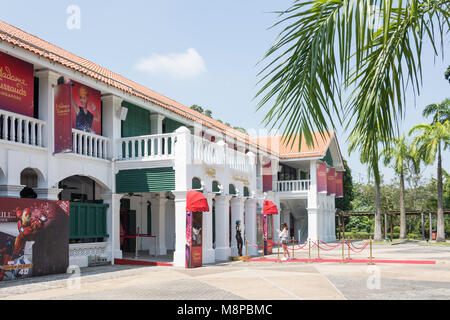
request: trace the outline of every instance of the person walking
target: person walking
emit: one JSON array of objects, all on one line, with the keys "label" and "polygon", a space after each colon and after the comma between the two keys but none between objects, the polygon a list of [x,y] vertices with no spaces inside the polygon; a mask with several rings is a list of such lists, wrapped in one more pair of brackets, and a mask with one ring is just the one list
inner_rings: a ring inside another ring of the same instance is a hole
[{"label": "person walking", "polygon": [[286,223],[281,224],[282,230],[277,230],[277,231],[279,235],[279,239],[281,240],[283,251],[283,257],[281,260],[285,261],[291,259],[290,254],[288,250],[287,245],[289,241],[289,229]]}]

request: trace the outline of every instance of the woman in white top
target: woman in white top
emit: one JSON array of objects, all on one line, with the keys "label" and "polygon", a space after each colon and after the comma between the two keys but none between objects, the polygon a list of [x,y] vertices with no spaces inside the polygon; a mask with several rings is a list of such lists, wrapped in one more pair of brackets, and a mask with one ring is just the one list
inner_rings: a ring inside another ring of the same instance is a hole
[{"label": "woman in white top", "polygon": [[[288,250],[287,245],[289,241],[289,230],[287,224],[283,223],[282,226],[282,231],[278,230],[277,231],[279,234],[279,239],[281,240],[283,251],[283,256],[282,260],[286,260],[290,259],[290,254]],[[285,257],[287,256],[288,258]]]}]

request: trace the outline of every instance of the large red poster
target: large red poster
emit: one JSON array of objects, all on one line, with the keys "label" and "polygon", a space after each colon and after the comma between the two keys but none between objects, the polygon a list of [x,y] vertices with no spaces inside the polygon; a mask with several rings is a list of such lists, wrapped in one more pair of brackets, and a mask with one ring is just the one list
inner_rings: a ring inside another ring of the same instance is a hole
[{"label": "large red poster", "polygon": [[101,124],[101,116],[102,112],[101,107],[101,92],[89,87],[73,81],[72,92],[72,128],[82,131],[102,135]]},{"label": "large red poster", "polygon": [[268,163],[262,166],[263,184],[263,192],[270,191],[272,191],[273,188],[272,183],[273,176],[272,175],[272,164],[270,160],[269,159]]},{"label": "large red poster", "polygon": [[54,140],[55,144],[54,148],[56,153],[61,153],[68,152],[72,151],[72,129],[71,124],[72,120],[71,103],[71,92],[72,88],[70,84],[61,84],[56,87],[55,92],[54,104],[55,106],[55,125]]},{"label": "large red poster", "polygon": [[335,168],[329,168],[328,170],[327,189],[327,195],[332,195],[336,193],[336,189],[335,172]]},{"label": "large red poster", "polygon": [[327,164],[325,163],[319,163],[317,166],[317,192],[326,192],[327,190]]},{"label": "large red poster", "polygon": [[336,198],[342,198],[344,194],[343,193],[343,172],[336,172]]},{"label": "large red poster", "polygon": [[1,52],[0,53],[0,109],[6,110],[28,116],[33,118],[34,112],[33,100],[34,92],[34,69],[33,65]]},{"label": "large red poster", "polygon": [[0,281],[18,279],[33,276],[39,276],[48,274],[65,273],[69,262],[68,254],[69,234],[69,201],[55,201],[28,199],[0,198]]}]

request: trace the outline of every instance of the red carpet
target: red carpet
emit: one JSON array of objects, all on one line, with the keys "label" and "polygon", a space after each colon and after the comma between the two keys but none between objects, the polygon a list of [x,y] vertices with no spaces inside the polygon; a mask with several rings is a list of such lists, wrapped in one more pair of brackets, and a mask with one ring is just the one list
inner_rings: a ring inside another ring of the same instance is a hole
[{"label": "red carpet", "polygon": [[114,262],[115,264],[120,265],[129,265],[148,266],[173,266],[173,264],[169,263],[156,262],[150,261],[135,260],[129,259],[115,259]]},{"label": "red carpet", "polygon": [[[375,264],[379,263],[380,264],[432,264],[436,264],[436,261],[426,260],[377,260],[375,259],[371,261]],[[343,261],[340,259],[310,259],[312,260],[306,259],[295,259],[287,261],[280,261],[283,262],[331,262],[340,263]],[[352,259],[350,260],[344,260],[345,263],[370,263],[370,259]],[[248,261],[263,262],[275,262],[279,260],[275,259],[269,259],[255,258]]]}]

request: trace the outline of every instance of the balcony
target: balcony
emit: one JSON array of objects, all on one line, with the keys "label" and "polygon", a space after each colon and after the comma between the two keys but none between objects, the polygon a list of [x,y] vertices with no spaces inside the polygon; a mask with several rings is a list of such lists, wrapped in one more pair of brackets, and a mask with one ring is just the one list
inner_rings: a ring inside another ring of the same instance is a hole
[{"label": "balcony", "polygon": [[[122,169],[125,162],[139,164],[138,167],[145,166],[144,162],[151,163],[156,166],[167,166],[169,161],[174,161],[177,157],[176,151],[178,143],[185,143],[183,141],[189,141],[190,145],[186,148],[191,150],[191,158],[185,161],[194,165],[200,165],[221,167],[225,167],[237,173],[252,173],[255,169],[255,156],[236,151],[230,148],[224,143],[214,143],[197,136],[187,134],[187,139],[177,139],[177,133],[170,134],[161,134],[117,139],[115,147],[115,157],[119,162]],[[185,156],[180,154],[180,159]]]},{"label": "balcony", "polygon": [[293,180],[291,181],[279,181],[278,184],[278,189],[277,187],[278,192],[287,192],[291,193],[302,192],[306,192],[310,190],[311,181],[309,180]]},{"label": "balcony", "polygon": [[0,140],[12,144],[30,146],[44,148],[43,134],[46,123],[43,121],[8,111],[0,110]]},{"label": "balcony", "polygon": [[111,140],[105,137],[75,129],[72,129],[72,153],[92,158],[99,159],[109,160],[109,154],[110,150]]},{"label": "balcony", "polygon": [[117,139],[116,142],[116,157],[119,161],[134,160],[142,160],[146,161],[159,160],[169,160],[174,159],[175,153],[175,134],[161,134],[157,135],[151,135]]}]

